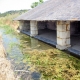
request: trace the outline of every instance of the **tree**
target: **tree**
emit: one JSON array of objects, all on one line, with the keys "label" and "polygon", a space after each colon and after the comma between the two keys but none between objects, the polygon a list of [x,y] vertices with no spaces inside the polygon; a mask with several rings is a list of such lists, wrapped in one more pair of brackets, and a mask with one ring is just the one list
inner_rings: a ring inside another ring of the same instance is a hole
[{"label": "tree", "polygon": [[43,0],[39,0],[39,2],[33,2],[31,6],[31,8],[33,8],[44,2]]},{"label": "tree", "polygon": [[43,3],[44,1],[43,0],[39,0],[39,3]]}]

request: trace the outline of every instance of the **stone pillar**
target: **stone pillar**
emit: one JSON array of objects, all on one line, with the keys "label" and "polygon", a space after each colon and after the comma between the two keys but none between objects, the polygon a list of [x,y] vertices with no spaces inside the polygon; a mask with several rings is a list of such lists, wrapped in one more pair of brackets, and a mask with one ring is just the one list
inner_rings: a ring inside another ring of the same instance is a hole
[{"label": "stone pillar", "polygon": [[38,32],[37,21],[30,21],[30,36],[34,36],[38,35]]},{"label": "stone pillar", "polygon": [[30,30],[30,21],[19,21],[19,27],[20,31],[26,31]]},{"label": "stone pillar", "polygon": [[57,43],[56,48],[57,48],[61,50],[67,49],[67,48],[71,46],[70,43],[70,21],[57,21]]}]

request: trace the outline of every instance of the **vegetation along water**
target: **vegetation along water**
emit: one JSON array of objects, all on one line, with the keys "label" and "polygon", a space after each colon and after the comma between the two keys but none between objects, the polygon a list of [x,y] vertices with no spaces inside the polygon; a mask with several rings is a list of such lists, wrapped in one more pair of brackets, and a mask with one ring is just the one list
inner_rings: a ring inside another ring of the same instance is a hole
[{"label": "vegetation along water", "polygon": [[[47,44],[30,37],[26,35],[21,33],[17,34],[15,31],[12,27],[10,27],[12,23],[10,21],[11,20],[5,20],[7,18],[1,18],[3,19],[0,18],[1,19],[0,22],[0,34],[1,34],[3,38],[4,44],[7,54],[7,58],[11,61],[13,70],[14,70],[15,74],[16,77],[18,75],[20,80],[80,80],[80,60],[75,57],[72,56],[67,53],[54,48],[54,47],[51,46]],[[14,27],[17,23],[17,22],[13,23],[15,24]],[[5,22],[7,23],[3,24],[4,20]],[[11,16],[9,15],[8,15],[9,17]],[[5,21],[9,21],[8,22],[7,22]],[[5,24],[8,23],[10,24]]]}]

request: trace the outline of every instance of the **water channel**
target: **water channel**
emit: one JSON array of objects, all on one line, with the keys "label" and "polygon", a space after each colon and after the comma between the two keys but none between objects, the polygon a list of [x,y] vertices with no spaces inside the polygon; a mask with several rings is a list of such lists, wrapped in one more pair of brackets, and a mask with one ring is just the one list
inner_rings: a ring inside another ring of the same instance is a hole
[{"label": "water channel", "polygon": [[80,78],[80,60],[76,58],[65,52],[60,51],[54,48],[54,47],[40,41],[36,39],[30,37],[24,34],[21,33],[17,34],[17,32],[15,36],[14,34],[9,35],[11,34],[6,34],[4,29],[0,29],[0,34],[2,35],[3,41],[6,51],[7,55],[7,59],[9,59],[10,60],[12,64],[12,68],[13,68],[16,76],[17,74],[20,78],[20,80],[71,80],[69,79],[74,80],[79,80]]}]

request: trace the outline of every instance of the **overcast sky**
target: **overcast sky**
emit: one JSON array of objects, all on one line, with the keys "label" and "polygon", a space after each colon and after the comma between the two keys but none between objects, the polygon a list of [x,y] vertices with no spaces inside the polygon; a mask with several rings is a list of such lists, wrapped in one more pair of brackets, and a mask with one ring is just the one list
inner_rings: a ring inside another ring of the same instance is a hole
[{"label": "overcast sky", "polygon": [[[17,10],[26,9],[30,9],[31,4],[34,2],[38,1],[40,0],[0,0],[0,11],[1,13],[11,10]],[[47,0],[43,0],[45,1]]]}]

